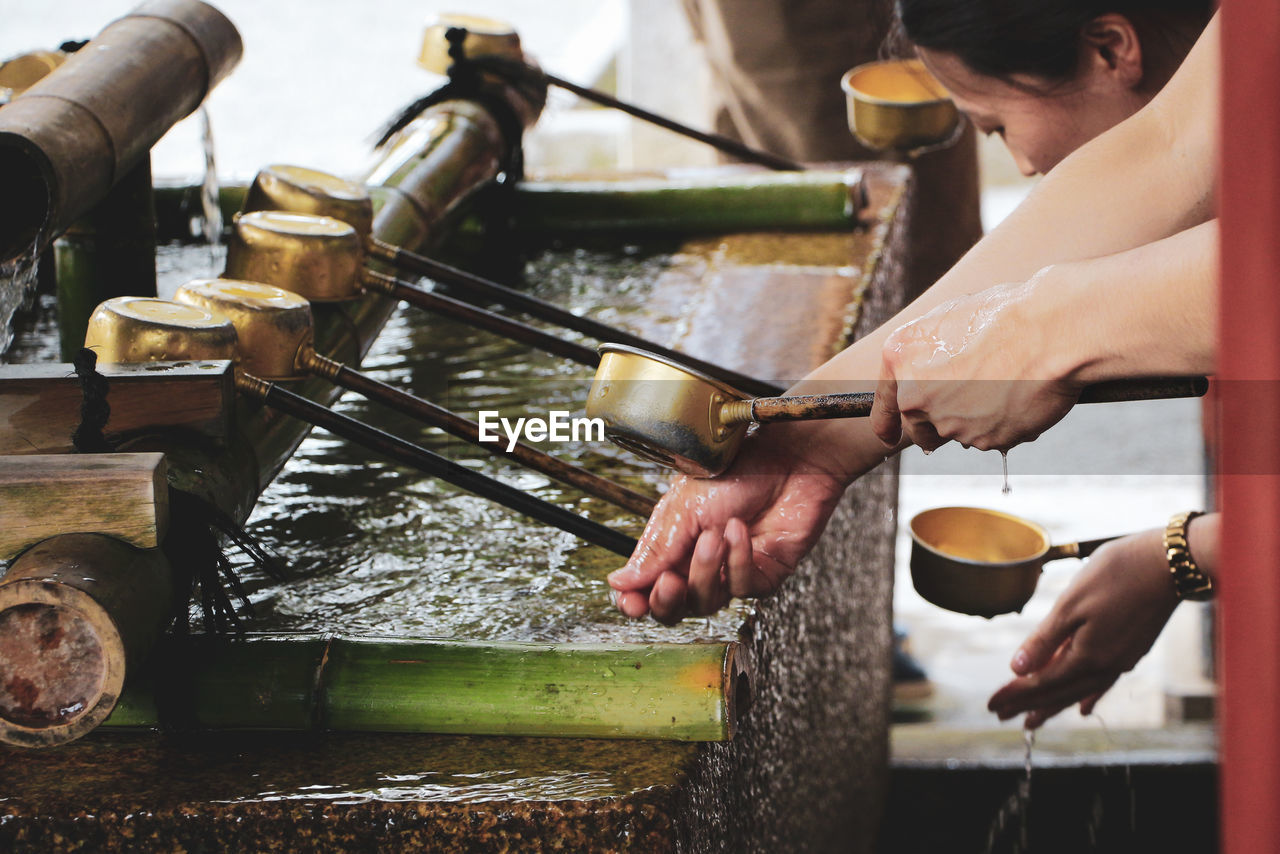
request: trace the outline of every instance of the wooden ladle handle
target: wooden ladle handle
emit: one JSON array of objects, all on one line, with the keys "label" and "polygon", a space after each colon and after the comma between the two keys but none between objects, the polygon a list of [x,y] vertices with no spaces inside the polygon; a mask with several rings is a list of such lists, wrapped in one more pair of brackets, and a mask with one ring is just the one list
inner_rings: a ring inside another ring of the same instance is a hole
[{"label": "wooden ladle handle", "polygon": [[1181,377],[1114,380],[1089,385],[1083,389],[1079,398],[1078,403],[1096,403],[1198,397],[1204,396],[1208,388],[1208,378],[1202,377]]},{"label": "wooden ladle handle", "polygon": [[[757,423],[861,417],[869,416],[874,400],[874,394],[869,392],[821,395],[805,395],[759,398],[729,402],[723,406],[721,418],[726,425],[753,421]],[[1108,381],[1087,386],[1081,392],[1078,403],[1095,403],[1200,397],[1207,392],[1208,380],[1204,377],[1176,377]]]},{"label": "wooden ladle handle", "polygon": [[1057,560],[1067,558],[1078,558],[1083,559],[1088,557],[1100,546],[1117,539],[1125,535],[1115,535],[1097,539],[1057,545],[1051,547],[1045,557],[1045,561]]},{"label": "wooden ladle handle", "polygon": [[722,408],[721,421],[727,425],[748,422],[765,423],[787,421],[864,417],[870,414],[875,395],[870,392],[820,395],[804,395],[760,398],[729,402]]}]

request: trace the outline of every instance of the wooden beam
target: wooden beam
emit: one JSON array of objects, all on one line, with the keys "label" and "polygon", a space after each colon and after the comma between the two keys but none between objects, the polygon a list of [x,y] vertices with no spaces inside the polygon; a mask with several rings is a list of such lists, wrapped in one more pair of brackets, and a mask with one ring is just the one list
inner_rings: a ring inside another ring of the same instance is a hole
[{"label": "wooden beam", "polygon": [[[106,428],[107,437],[118,440],[157,430],[177,428],[195,431],[216,439],[224,439],[230,430],[235,394],[230,361],[189,361],[100,365],[99,370],[109,381],[107,401],[112,410]],[[47,454],[72,452],[71,436],[80,422],[81,390],[73,366],[68,364],[0,365],[0,454]]]},{"label": "wooden beam", "polygon": [[164,455],[159,453],[119,453],[115,454],[79,454],[0,456],[0,559],[10,559],[27,547],[63,533],[101,533],[142,548],[155,548],[163,538],[168,526],[168,493]]}]

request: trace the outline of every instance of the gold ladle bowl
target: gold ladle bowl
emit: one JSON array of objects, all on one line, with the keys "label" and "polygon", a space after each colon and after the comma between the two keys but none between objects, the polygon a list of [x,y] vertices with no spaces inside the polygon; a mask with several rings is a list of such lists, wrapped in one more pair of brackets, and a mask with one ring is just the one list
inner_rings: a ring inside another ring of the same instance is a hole
[{"label": "gold ladle bowl", "polygon": [[873,150],[903,152],[947,144],[956,133],[960,120],[958,111],[946,90],[919,59],[879,61],[860,65],[845,73],[840,83],[845,93],[849,128],[858,140]]},{"label": "gold ladle bowl", "polygon": [[952,611],[986,617],[1020,611],[1034,593],[1044,562],[1071,557],[1086,557],[1100,545],[1115,537],[1052,546],[1047,531],[1037,523],[1000,511],[967,507],[942,507],[920,512],[909,522],[913,542],[910,563],[913,584],[919,594],[929,602]]}]

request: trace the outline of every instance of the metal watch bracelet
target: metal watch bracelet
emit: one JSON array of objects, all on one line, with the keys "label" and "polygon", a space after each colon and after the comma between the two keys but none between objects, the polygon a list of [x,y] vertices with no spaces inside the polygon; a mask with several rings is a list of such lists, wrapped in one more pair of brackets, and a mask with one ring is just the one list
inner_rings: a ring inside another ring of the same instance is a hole
[{"label": "metal watch bracelet", "polygon": [[1188,511],[1176,514],[1169,519],[1164,532],[1163,544],[1176,594],[1180,600],[1204,601],[1212,598],[1215,592],[1213,579],[1197,565],[1191,554],[1187,537],[1187,529],[1191,520],[1205,513],[1198,511]]}]

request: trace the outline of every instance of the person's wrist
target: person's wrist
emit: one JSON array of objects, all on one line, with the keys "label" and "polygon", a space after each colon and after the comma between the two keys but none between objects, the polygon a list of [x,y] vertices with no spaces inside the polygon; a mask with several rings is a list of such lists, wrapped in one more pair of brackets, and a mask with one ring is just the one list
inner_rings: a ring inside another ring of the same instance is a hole
[{"label": "person's wrist", "polygon": [[1190,525],[1193,520],[1206,515],[1198,511],[1188,511],[1173,515],[1164,529],[1162,541],[1174,590],[1179,600],[1204,601],[1213,597],[1215,588],[1212,576],[1199,565],[1191,549]]},{"label": "person's wrist", "polygon": [[[797,472],[822,475],[830,478],[843,488],[876,463],[862,466],[863,454],[859,453],[853,435],[854,419],[832,419],[823,421],[778,422],[760,426],[754,439],[766,443],[774,453],[787,457],[792,461],[791,469]],[[878,441],[880,459],[887,452]],[[855,419],[863,423],[867,419]]]}]

